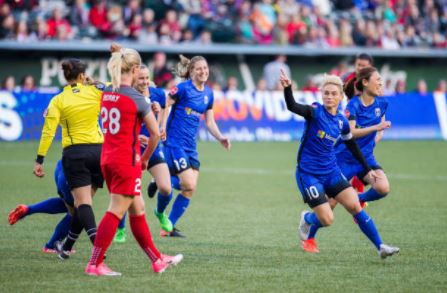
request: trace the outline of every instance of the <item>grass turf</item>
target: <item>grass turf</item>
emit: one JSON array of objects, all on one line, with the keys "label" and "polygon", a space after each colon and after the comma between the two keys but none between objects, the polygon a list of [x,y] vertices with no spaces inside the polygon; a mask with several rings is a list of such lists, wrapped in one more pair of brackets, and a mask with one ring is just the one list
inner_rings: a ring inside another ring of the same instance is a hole
[{"label": "grass turf", "polygon": [[[0,143],[0,220],[0,284],[2,292],[107,291],[116,292],[133,291],[185,292],[198,291],[257,291],[335,291],[430,292],[447,290],[447,202],[445,198],[447,183],[447,142],[381,142],[376,153],[391,182],[391,194],[387,199],[370,204],[367,211],[374,219],[384,241],[401,248],[400,254],[384,261],[380,260],[373,246],[359,230],[350,217],[341,207],[337,207],[335,225],[318,233],[319,255],[310,255],[301,251],[296,233],[300,211],[305,208],[293,178],[297,143],[235,143],[231,152],[226,152],[215,143],[203,143],[198,146],[202,167],[197,191],[187,212],[177,225],[189,238],[183,239],[162,239],[158,236],[159,226],[152,213],[156,201],[145,198],[147,209],[146,213],[156,243],[163,253],[184,253],[185,259],[181,264],[161,275],[152,273],[148,260],[128,231],[128,241],[124,244],[113,244],[109,250],[107,262],[110,267],[124,274],[119,278],[95,278],[84,275],[83,271],[88,260],[91,246],[84,232],[76,246],[77,253],[68,261],[62,262],[53,255],[45,255],[39,250],[49,238],[56,223],[61,219],[63,215],[33,215],[10,227],[6,221],[8,212],[19,203],[30,204],[56,195],[52,176],[55,164],[61,153],[59,143],[55,142],[45,163],[46,175],[45,179],[37,179],[31,174],[37,143]],[[105,188],[97,194],[94,201],[97,223],[101,219],[109,201]],[[146,185],[150,175],[144,174]]]}]

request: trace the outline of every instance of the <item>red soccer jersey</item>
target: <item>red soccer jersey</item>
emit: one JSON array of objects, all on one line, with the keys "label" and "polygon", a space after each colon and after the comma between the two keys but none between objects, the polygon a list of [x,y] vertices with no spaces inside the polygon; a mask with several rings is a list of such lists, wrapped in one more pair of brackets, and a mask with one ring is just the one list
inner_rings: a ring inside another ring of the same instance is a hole
[{"label": "red soccer jersey", "polygon": [[101,156],[101,165],[110,164],[115,164],[131,166],[141,165],[140,144],[138,138],[143,117],[151,110],[150,106],[142,94],[138,92],[133,88],[123,86],[116,92],[112,92],[111,89],[106,89],[102,95],[101,112],[101,117],[103,125],[104,139]]}]

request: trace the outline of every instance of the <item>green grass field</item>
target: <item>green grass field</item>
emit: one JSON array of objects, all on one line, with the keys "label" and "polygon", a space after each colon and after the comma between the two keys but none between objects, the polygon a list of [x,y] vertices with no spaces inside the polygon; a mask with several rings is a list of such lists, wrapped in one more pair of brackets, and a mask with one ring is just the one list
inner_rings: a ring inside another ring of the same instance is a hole
[{"label": "green grass field", "polygon": [[[33,215],[12,226],[7,225],[7,213],[18,203],[33,203],[56,195],[52,175],[55,163],[61,154],[59,142],[55,142],[45,163],[47,176],[43,179],[36,179],[32,174],[33,161],[37,147],[36,143],[4,143],[0,144],[0,220],[0,287],[2,292],[80,292],[94,291],[125,292],[159,291],[163,292],[220,291],[281,292],[325,291],[436,292],[447,292],[447,142],[384,142],[379,145],[376,155],[390,178],[392,192],[387,199],[370,204],[367,211],[374,219],[384,241],[401,248],[400,254],[384,261],[380,260],[376,251],[341,207],[337,207],[335,224],[331,227],[320,231],[318,240],[321,253],[317,255],[305,254],[300,248],[296,231],[300,212],[305,208],[294,180],[294,171],[297,143],[234,143],[232,152],[226,152],[217,144],[203,143],[199,146],[202,169],[197,192],[187,212],[177,226],[189,237],[185,239],[161,239],[158,235],[159,227],[152,213],[156,201],[145,198],[149,222],[157,245],[165,253],[183,253],[185,257],[181,264],[161,275],[152,273],[149,261],[131,236],[125,244],[113,244],[109,250],[107,263],[110,267],[123,273],[123,277],[110,279],[85,276],[83,271],[88,260],[91,246],[84,232],[76,247],[77,252],[70,260],[62,262],[53,255],[44,255],[40,250],[63,215]],[[101,219],[109,201],[106,191],[102,189],[93,201],[98,223]],[[150,178],[145,173],[145,183]]]}]

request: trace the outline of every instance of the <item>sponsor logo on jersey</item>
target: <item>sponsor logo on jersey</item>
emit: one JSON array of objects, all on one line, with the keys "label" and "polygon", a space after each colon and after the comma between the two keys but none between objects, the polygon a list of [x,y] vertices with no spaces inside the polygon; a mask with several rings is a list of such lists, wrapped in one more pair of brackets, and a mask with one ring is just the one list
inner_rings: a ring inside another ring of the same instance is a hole
[{"label": "sponsor logo on jersey", "polygon": [[376,117],[380,117],[381,116],[381,112],[380,108],[375,108],[375,113]]},{"label": "sponsor logo on jersey", "polygon": [[111,94],[103,94],[103,101],[107,101],[116,102],[118,101],[120,97],[119,95]]},{"label": "sponsor logo on jersey", "polygon": [[185,107],[185,111],[187,115],[191,115],[199,117],[202,114],[188,107]]},{"label": "sponsor logo on jersey", "polygon": [[320,130],[318,130],[317,135],[320,139],[323,139],[324,138],[326,133],[324,131]]},{"label": "sponsor logo on jersey", "polygon": [[317,135],[320,139],[327,139],[331,141],[335,144],[337,142],[338,138],[335,138],[326,133],[326,132],[322,130],[318,130]]}]

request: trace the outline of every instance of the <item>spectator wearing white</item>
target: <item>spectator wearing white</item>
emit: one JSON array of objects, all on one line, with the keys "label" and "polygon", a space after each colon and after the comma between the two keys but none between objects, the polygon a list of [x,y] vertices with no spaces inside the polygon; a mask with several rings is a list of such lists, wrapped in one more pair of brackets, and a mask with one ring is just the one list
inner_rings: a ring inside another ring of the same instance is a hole
[{"label": "spectator wearing white", "polygon": [[284,71],[287,76],[291,76],[291,72],[289,66],[286,64],[287,58],[285,55],[278,55],[275,60],[272,61],[268,63],[264,66],[263,74],[263,78],[267,83],[267,89],[270,90],[274,90],[277,86],[279,79],[281,69]]}]

